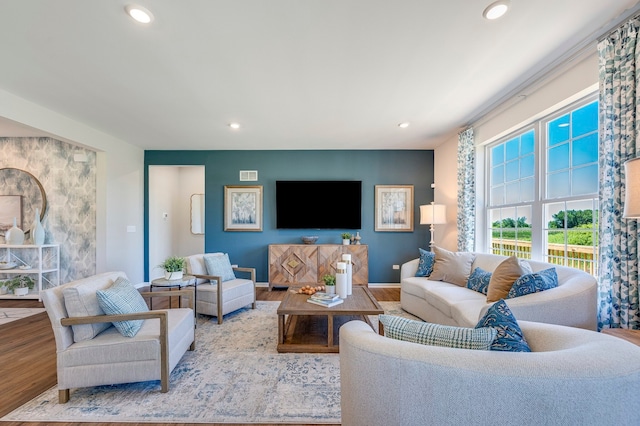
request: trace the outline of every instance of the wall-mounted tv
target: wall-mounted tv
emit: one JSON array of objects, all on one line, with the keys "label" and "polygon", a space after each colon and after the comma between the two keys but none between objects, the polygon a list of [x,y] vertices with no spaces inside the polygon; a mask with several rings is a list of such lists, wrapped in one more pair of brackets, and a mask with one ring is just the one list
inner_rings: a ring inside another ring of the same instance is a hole
[{"label": "wall-mounted tv", "polygon": [[280,229],[361,229],[361,215],[362,181],[335,181],[327,180],[325,181],[276,181],[276,226]]}]

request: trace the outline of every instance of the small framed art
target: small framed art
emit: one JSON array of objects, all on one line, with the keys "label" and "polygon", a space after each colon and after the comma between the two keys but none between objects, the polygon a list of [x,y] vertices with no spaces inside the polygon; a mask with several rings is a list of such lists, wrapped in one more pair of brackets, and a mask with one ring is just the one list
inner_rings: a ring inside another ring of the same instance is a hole
[{"label": "small framed art", "polygon": [[224,231],[262,231],[263,215],[263,188],[260,184],[259,186],[225,186],[224,205]]},{"label": "small framed art", "polygon": [[414,188],[413,185],[375,185],[375,231],[400,232],[412,232],[414,227],[413,224],[413,192]]}]

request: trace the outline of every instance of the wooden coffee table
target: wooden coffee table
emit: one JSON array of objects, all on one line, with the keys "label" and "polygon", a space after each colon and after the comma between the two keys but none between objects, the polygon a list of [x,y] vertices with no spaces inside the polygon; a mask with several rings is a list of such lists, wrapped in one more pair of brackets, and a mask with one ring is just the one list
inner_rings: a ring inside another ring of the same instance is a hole
[{"label": "wooden coffee table", "polygon": [[338,331],[340,326],[350,320],[359,319],[366,321],[373,328],[368,316],[383,314],[384,310],[365,286],[353,286],[352,295],[347,297],[343,303],[329,308],[306,302],[309,296],[304,294],[298,294],[288,291],[278,309],[278,343],[277,348],[278,352],[338,353],[339,349]]}]

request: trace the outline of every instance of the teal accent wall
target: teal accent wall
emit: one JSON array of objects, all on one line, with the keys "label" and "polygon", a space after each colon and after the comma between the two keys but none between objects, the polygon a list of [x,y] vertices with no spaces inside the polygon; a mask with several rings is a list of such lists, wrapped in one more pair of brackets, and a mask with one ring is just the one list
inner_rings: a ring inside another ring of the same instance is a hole
[{"label": "teal accent wall", "polygon": [[[393,270],[391,265],[399,265],[418,256],[418,247],[428,248],[429,237],[428,226],[419,224],[419,206],[433,201],[431,185],[434,181],[434,154],[432,150],[340,150],[302,151],[145,151],[145,265],[148,265],[148,166],[161,165],[205,165],[205,252],[227,251],[233,264],[257,267],[257,282],[268,282],[268,244],[301,243],[300,236],[305,235],[319,235],[318,244],[341,244],[341,231],[356,232],[349,230],[286,230],[276,229],[275,185],[276,180],[362,180],[362,244],[368,245],[369,257],[369,282],[374,283],[399,283],[399,270]],[[414,185],[414,232],[375,232],[374,185],[396,185]],[[224,232],[224,185],[263,185],[263,232]],[[258,170],[258,182],[239,182],[239,170]],[[317,200],[319,209],[329,209],[338,204],[338,200]],[[145,280],[149,278],[149,271],[145,269]]]}]

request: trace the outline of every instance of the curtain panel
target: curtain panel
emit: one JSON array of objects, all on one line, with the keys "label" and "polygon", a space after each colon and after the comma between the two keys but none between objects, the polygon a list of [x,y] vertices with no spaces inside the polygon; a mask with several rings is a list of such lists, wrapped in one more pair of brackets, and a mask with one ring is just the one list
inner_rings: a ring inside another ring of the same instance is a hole
[{"label": "curtain panel", "polygon": [[638,220],[622,218],[625,190],[624,161],[640,156],[640,150],[637,141],[640,122],[638,109],[640,105],[638,68],[640,56],[640,47],[638,37],[640,26],[640,17],[635,17],[610,34],[598,44],[600,92],[600,141],[599,155],[600,183],[599,196],[600,214],[599,225],[598,328],[640,328],[640,318],[638,272]]},{"label": "curtain panel", "polygon": [[457,211],[457,231],[458,235],[457,240],[458,251],[470,252],[475,250],[476,190],[475,186],[476,182],[475,175],[475,146],[473,129],[469,128],[459,134],[459,139],[457,156],[458,164],[457,179],[458,195],[457,202],[458,206]]}]

